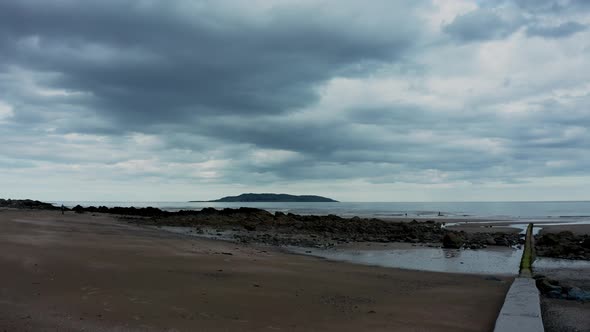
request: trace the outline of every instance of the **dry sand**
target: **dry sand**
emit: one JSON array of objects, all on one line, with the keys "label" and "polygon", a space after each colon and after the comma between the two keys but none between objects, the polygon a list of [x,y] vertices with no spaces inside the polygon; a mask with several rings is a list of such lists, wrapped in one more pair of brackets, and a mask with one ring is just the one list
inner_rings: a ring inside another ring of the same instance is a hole
[{"label": "dry sand", "polygon": [[40,211],[0,210],[0,331],[276,331],[491,331],[510,283],[488,280],[482,276],[410,271],[331,262],[311,257],[287,254],[277,249],[195,238],[129,225],[108,216]]}]

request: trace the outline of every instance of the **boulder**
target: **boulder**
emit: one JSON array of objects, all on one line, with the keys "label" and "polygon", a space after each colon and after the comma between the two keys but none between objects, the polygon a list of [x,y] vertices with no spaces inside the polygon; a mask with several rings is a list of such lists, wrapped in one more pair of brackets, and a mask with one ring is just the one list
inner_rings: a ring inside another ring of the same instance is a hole
[{"label": "boulder", "polygon": [[539,290],[543,293],[547,294],[551,292],[555,292],[561,294],[562,290],[562,288],[557,281],[546,278],[540,278],[536,280],[536,285]]},{"label": "boulder", "polygon": [[72,210],[76,212],[77,213],[84,213],[84,208],[80,205],[76,205]]},{"label": "boulder", "polygon": [[510,243],[506,238],[502,237],[496,237],[494,240],[496,245],[501,246],[510,246]]},{"label": "boulder", "polygon": [[449,248],[458,249],[462,247],[464,243],[464,239],[457,234],[453,233],[447,233],[443,238],[443,248]]},{"label": "boulder", "polygon": [[244,229],[246,229],[248,231],[255,231],[256,229],[256,225],[251,223],[248,223],[243,225]]},{"label": "boulder", "polygon": [[567,291],[567,299],[571,300],[582,301],[587,302],[585,301],[590,301],[590,293],[589,291],[585,291],[577,287],[573,287]]},{"label": "boulder", "polygon": [[485,239],[485,243],[488,245],[496,245],[496,242],[493,237],[490,236]]}]

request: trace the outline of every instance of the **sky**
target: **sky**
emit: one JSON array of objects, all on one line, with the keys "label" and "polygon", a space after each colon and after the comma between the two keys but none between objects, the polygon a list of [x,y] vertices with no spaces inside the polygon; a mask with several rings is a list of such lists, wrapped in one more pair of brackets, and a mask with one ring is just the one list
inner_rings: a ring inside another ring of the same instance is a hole
[{"label": "sky", "polygon": [[0,197],[69,200],[177,201],[210,199],[247,192],[266,192],[322,195],[345,201],[443,201],[590,200],[590,0],[511,0],[501,1],[433,0],[390,1],[313,0],[94,0],[0,0]]}]

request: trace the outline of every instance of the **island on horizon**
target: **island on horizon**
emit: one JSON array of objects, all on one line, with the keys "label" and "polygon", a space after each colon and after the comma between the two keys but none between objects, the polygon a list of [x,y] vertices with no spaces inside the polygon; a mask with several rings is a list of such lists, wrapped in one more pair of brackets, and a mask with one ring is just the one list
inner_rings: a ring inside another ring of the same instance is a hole
[{"label": "island on horizon", "polygon": [[337,202],[339,201],[330,198],[314,195],[295,195],[285,194],[263,193],[246,193],[236,196],[228,196],[218,199],[214,200],[202,201],[188,201],[191,202]]}]

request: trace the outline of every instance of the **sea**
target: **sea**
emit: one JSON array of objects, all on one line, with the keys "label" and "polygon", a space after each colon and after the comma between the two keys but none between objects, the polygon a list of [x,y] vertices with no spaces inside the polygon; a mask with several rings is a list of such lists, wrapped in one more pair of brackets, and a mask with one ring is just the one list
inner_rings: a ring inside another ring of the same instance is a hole
[{"label": "sea", "polygon": [[561,201],[485,202],[336,202],[332,203],[322,202],[248,202],[232,203],[210,202],[181,202],[161,201],[143,202],[121,201],[52,201],[57,205],[63,204],[68,207],[74,207],[75,205],[88,206],[154,207],[169,211],[190,210],[200,210],[206,207],[213,207],[218,209],[229,208],[250,207],[264,209],[272,213],[278,211],[286,213],[309,215],[325,215],[332,214],[344,217],[394,218],[399,217],[439,219],[471,219],[494,220],[552,222],[564,222],[573,223],[590,221],[590,201]]}]

